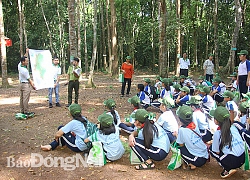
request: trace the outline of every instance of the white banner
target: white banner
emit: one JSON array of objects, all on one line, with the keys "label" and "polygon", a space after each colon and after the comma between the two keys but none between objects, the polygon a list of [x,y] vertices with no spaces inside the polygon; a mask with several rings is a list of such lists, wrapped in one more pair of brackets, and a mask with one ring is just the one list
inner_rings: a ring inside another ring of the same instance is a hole
[{"label": "white banner", "polygon": [[37,90],[41,89],[54,87],[54,81],[53,76],[54,78],[52,62],[52,58],[51,54],[49,50],[39,50],[29,49],[29,51],[31,66],[34,83]]}]

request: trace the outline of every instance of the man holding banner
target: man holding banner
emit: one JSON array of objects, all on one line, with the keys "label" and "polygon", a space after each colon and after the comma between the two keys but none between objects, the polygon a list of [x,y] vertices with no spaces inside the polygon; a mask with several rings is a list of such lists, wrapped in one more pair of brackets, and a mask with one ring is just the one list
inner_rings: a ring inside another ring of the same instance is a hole
[{"label": "man holding banner", "polygon": [[81,74],[82,69],[79,66],[79,59],[75,57],[74,58],[72,63],[73,64],[69,66],[67,73],[67,78],[68,82],[64,85],[68,85],[68,104],[65,106],[69,107],[72,103],[72,96],[73,90],[74,88],[75,94],[75,104],[78,104],[79,86],[79,78]]}]

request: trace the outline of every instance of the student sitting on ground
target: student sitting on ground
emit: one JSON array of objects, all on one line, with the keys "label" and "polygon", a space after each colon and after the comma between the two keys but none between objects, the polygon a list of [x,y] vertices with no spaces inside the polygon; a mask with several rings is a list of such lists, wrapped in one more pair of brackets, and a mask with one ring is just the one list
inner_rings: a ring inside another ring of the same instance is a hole
[{"label": "student sitting on ground", "polygon": [[181,106],[185,104],[186,104],[186,102],[190,100],[190,94],[189,96],[190,89],[188,87],[184,86],[183,88],[180,88],[181,93],[180,93],[175,101],[175,102],[177,106]]},{"label": "student sitting on ground", "polygon": [[237,104],[233,101],[234,95],[231,91],[225,91],[223,94],[224,100],[226,103],[226,107],[229,111],[230,115],[230,119],[233,124],[234,121],[238,121],[239,119],[238,108]]},{"label": "student sitting on ground", "polygon": [[173,98],[175,101],[181,92],[180,90],[181,86],[180,84],[175,84],[174,86],[173,84],[174,91],[173,96]]},{"label": "student sitting on ground", "polygon": [[138,90],[137,96],[139,97],[141,105],[142,105],[144,109],[147,109],[150,105],[150,99],[148,95],[144,92],[144,85],[142,84],[138,84],[137,87],[137,92]]},{"label": "student sitting on ground", "polygon": [[162,113],[156,122],[166,131],[170,141],[170,143],[172,143],[176,140],[178,129],[178,124],[176,119],[173,113],[170,109],[170,108],[174,106],[174,101],[172,98],[168,97],[167,97],[160,100],[159,100],[161,104],[160,107],[160,111],[161,109]]},{"label": "student sitting on ground", "polygon": [[190,89],[190,93],[188,94],[193,95],[195,88],[196,82],[192,80],[192,78],[191,77],[187,77],[185,81],[184,82],[184,86],[186,86]]},{"label": "student sitting on ground", "polygon": [[96,137],[99,142],[100,140],[103,146],[103,150],[106,157],[108,161],[113,161],[117,160],[121,158],[125,151],[123,146],[120,140],[118,127],[114,125],[113,121],[114,121],[113,117],[105,113],[104,113],[97,117],[100,124],[100,126],[99,131],[98,131],[85,139],[84,140],[85,143],[87,143]]},{"label": "student sitting on ground", "polygon": [[41,150],[47,151],[54,150],[57,146],[61,145],[62,146],[66,145],[68,148],[75,152],[82,152],[87,149],[87,145],[85,144],[83,140],[87,137],[87,131],[86,131],[84,123],[87,123],[85,119],[82,117],[81,112],[81,106],[78,104],[71,104],[68,109],[70,113],[73,118],[73,120],[72,120],[64,126],[59,126],[54,138],[54,141],[52,142],[48,145],[41,146]]},{"label": "student sitting on ground", "polygon": [[204,110],[205,110],[208,114],[210,110],[214,109],[216,104],[213,98],[209,95],[211,90],[210,91],[210,87],[206,86],[205,86],[201,88],[199,88],[199,93],[202,98],[202,106]]},{"label": "student sitting on ground", "polygon": [[115,110],[116,106],[116,104],[114,100],[112,99],[109,99],[105,100],[103,104],[104,104],[106,108],[105,112],[110,115],[114,118],[114,122],[113,122],[115,126],[119,126],[120,122],[121,122],[119,113]]},{"label": "student sitting on ground", "polygon": [[221,91],[221,87],[219,85],[221,81],[221,79],[217,77],[213,79],[213,81],[212,92],[210,94],[217,103],[219,103],[223,102],[224,99],[222,95],[224,93]]},{"label": "student sitting on ground", "polygon": [[129,137],[129,144],[131,148],[137,156],[142,163],[134,168],[137,170],[142,170],[155,168],[155,164],[154,164],[153,160],[158,161],[165,159],[169,152],[170,146],[170,142],[168,137],[167,134],[163,128],[152,120],[149,119],[149,114],[146,110],[142,109],[138,109],[134,115],[135,121],[135,126],[139,129],[138,131],[134,131]]},{"label": "student sitting on ground", "polygon": [[196,129],[195,129],[202,137],[203,142],[208,142],[212,140],[212,134],[210,130],[208,121],[206,116],[202,110],[201,109],[202,98],[198,95],[196,96],[192,96],[190,100],[186,103],[192,108],[193,112],[193,121],[196,126]]},{"label": "student sitting on ground", "polygon": [[132,107],[133,105],[133,111],[129,117],[124,123],[120,123],[119,127],[124,131],[130,134],[135,130],[136,130],[136,128],[134,124],[135,120],[132,116],[139,108],[140,104],[140,100],[137,96],[133,96],[133,97],[128,99],[128,102],[131,103]]},{"label": "student sitting on ground", "polygon": [[245,161],[245,152],[244,143],[236,127],[231,125],[230,115],[228,110],[225,107],[219,106],[214,110],[211,110],[210,113],[214,118],[215,123],[219,126],[218,130],[214,133],[212,146],[211,144],[210,149],[210,153],[212,157],[214,157],[223,168],[223,170],[221,173],[221,177],[224,178],[229,177],[234,174],[237,170],[236,169],[241,167]]},{"label": "student sitting on ground", "polygon": [[228,89],[233,92],[237,90],[237,74],[235,71],[234,73],[230,75],[231,79],[231,84],[230,82],[229,86],[227,86]]},{"label": "student sitting on ground", "polygon": [[207,147],[205,143],[203,141],[201,136],[197,130],[196,132],[196,125],[192,121],[193,116],[193,112],[190,106],[182,105],[184,106],[180,106],[177,110],[176,113],[180,120],[182,124],[182,125],[179,129],[177,138],[176,142],[179,144],[182,158],[184,162],[183,165],[183,169],[195,169],[196,167],[200,167],[205,164],[209,157]]},{"label": "student sitting on ground", "polygon": [[199,85],[208,86],[207,82],[204,80],[206,78],[203,76],[199,76],[198,81],[199,79]]},{"label": "student sitting on ground", "polygon": [[156,81],[155,85],[154,85],[157,91],[156,92],[158,98],[159,98],[161,90],[162,90],[162,78],[159,76],[156,77]]},{"label": "student sitting on ground", "polygon": [[186,77],[183,75],[182,75],[178,78],[180,79],[179,82],[180,86],[181,84],[181,87],[185,86],[185,81]]}]

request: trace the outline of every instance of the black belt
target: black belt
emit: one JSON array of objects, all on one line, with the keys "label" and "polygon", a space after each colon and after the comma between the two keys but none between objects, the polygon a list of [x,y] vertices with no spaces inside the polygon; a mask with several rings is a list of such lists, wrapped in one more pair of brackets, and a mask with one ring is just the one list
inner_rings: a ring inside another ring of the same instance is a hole
[{"label": "black belt", "polygon": [[77,82],[79,80],[71,80],[68,82]]},{"label": "black belt", "polygon": [[28,82],[20,82],[23,83],[30,83]]}]

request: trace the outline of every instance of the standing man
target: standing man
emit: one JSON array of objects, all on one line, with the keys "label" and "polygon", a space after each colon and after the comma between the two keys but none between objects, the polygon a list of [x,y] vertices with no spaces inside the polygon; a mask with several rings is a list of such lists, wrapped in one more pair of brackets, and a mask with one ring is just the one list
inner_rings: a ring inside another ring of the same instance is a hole
[{"label": "standing man", "polygon": [[239,87],[239,89],[241,97],[243,92],[244,94],[248,92],[248,88],[250,79],[250,62],[247,60],[248,52],[247,50],[241,50],[239,54],[238,52],[239,58],[241,62],[239,63],[238,70],[237,84]]},{"label": "standing man", "polygon": [[128,84],[126,95],[128,98],[130,91],[132,79],[132,75],[133,77],[134,71],[133,66],[130,61],[131,61],[131,57],[129,56],[126,57],[126,62],[123,63],[121,67],[121,70],[124,75],[124,80],[122,84],[121,95],[121,97],[124,97],[124,94],[126,83]]},{"label": "standing man", "polygon": [[[34,112],[29,112],[28,106],[29,98],[30,100],[31,86],[34,90],[36,89],[33,82],[30,77],[29,72],[27,68],[29,61],[27,57],[26,56],[22,56],[20,62],[18,65],[19,78],[20,86],[19,84],[20,96],[20,105],[21,113],[28,115],[26,116],[30,116],[34,115]],[[28,53],[28,49],[26,49],[27,54]]]},{"label": "standing man", "polygon": [[212,82],[213,77],[214,73],[214,65],[212,61],[213,61],[213,54],[209,54],[209,59],[206,60],[203,65],[204,73],[205,77],[206,75],[206,80]]},{"label": "standing man", "polygon": [[56,105],[57,107],[61,107],[60,103],[59,102],[59,83],[61,72],[61,68],[59,64],[59,59],[56,57],[54,57],[52,63],[53,61],[53,66],[54,82],[54,88],[49,88],[49,108],[52,108],[53,107],[52,102],[52,95],[54,89],[56,101]]},{"label": "standing man", "polygon": [[79,59],[76,57],[75,56],[72,63],[73,64],[69,66],[67,74],[67,81],[66,86],[68,83],[68,104],[65,106],[69,107],[72,103],[72,94],[74,88],[75,94],[75,104],[78,104],[79,88],[79,78],[81,74],[82,70],[79,66]]},{"label": "standing man", "polygon": [[185,51],[183,54],[183,58],[181,58],[179,59],[180,71],[180,76],[183,75],[186,77],[188,77],[188,69],[190,65],[190,61],[187,57],[187,53]]}]

